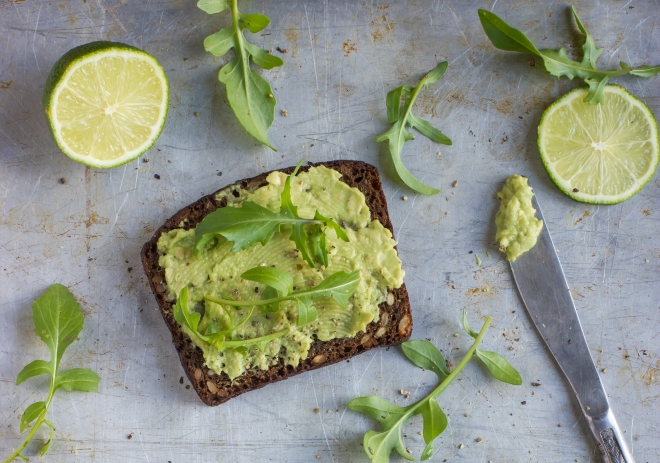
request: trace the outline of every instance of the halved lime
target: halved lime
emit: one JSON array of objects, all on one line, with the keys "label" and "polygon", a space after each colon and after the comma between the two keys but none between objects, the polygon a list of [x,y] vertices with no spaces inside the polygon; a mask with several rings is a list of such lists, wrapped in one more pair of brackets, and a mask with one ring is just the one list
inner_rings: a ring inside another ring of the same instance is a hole
[{"label": "halved lime", "polygon": [[66,155],[89,166],[105,168],[119,166],[136,158],[148,150],[160,135],[165,122],[168,105],[168,84],[164,71],[155,58],[141,50],[122,43],[101,41],[90,43],[74,48],[61,57],[55,64],[49,75],[44,88],[43,104],[55,142]]},{"label": "halved lime", "polygon": [[604,89],[604,103],[593,106],[583,101],[588,91],[587,87],[577,88],[564,95],[546,109],[541,119],[538,131],[538,147],[542,161],[551,179],[565,194],[578,201],[596,204],[613,204],[626,200],[638,192],[652,177],[658,165],[659,151],[658,125],[651,111],[643,102],[618,85],[606,85]]}]

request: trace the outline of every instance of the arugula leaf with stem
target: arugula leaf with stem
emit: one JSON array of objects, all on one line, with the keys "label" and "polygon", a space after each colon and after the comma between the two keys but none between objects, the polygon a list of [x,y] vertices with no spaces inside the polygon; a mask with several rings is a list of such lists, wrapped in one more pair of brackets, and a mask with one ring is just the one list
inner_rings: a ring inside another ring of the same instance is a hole
[{"label": "arugula leaf with stem", "polygon": [[246,40],[243,30],[247,29],[253,33],[258,33],[270,24],[270,18],[260,14],[244,14],[239,12],[236,0],[200,0],[196,6],[211,15],[230,9],[232,21],[231,26],[207,37],[204,41],[205,50],[216,56],[223,56],[233,47],[235,54],[234,58],[219,70],[218,79],[226,85],[228,101],[237,118],[246,131],[261,143],[277,151],[268,138],[268,130],[274,121],[274,112],[277,100],[269,83],[259,74],[251,69],[250,61],[262,68],[268,70],[283,65],[282,60]]},{"label": "arugula leaf with stem", "polygon": [[306,219],[299,216],[297,207],[293,203],[291,197],[291,184],[304,160],[303,158],[292,173],[287,177],[281,196],[280,212],[274,212],[251,201],[244,201],[240,207],[222,207],[207,215],[196,228],[194,252],[196,256],[213,240],[220,236],[234,243],[231,252],[236,252],[249,247],[257,241],[265,245],[272,236],[284,226],[291,226],[290,239],[294,242],[302,257],[311,267],[316,267],[316,263],[327,267],[329,263],[325,234],[328,228],[333,229],[339,239],[348,242],[349,238],[339,225],[332,219],[324,217],[317,210],[313,219]]},{"label": "arugula leaf with stem", "polygon": [[293,278],[284,271],[270,267],[257,267],[242,273],[241,278],[267,285],[277,291],[277,296],[270,296],[264,299],[258,300],[238,301],[230,299],[224,299],[211,296],[204,296],[205,300],[219,304],[239,307],[244,306],[263,306],[270,307],[286,300],[295,301],[298,305],[298,312],[297,325],[301,326],[315,320],[318,316],[317,311],[313,304],[313,300],[322,297],[330,297],[338,303],[345,310],[348,306],[349,298],[355,293],[360,281],[360,274],[359,269],[349,273],[341,271],[335,273],[326,278],[316,286],[306,289],[295,291],[290,291],[293,287]]},{"label": "arugula leaf with stem", "polygon": [[[180,324],[186,326],[196,337],[219,350],[236,349],[256,345],[263,350],[264,346],[270,341],[286,334],[288,330],[283,330],[260,337],[247,339],[233,339],[229,337],[237,328],[243,324],[251,317],[254,307],[241,322],[224,330],[219,329],[216,324],[212,324],[206,329],[204,334],[200,333],[198,329],[201,316],[198,312],[190,311],[188,305],[188,285],[180,291],[173,311],[175,320]],[[232,323],[233,318],[228,312],[230,319],[230,323]]]},{"label": "arugula leaf with stem", "polygon": [[79,305],[72,293],[64,285],[54,284],[48,288],[44,294],[34,302],[32,308],[35,331],[50,350],[51,361],[36,360],[24,367],[17,377],[17,385],[32,377],[46,375],[50,376],[49,389],[46,400],[33,403],[27,407],[21,417],[20,428],[21,434],[33,422],[32,429],[20,445],[3,463],[9,463],[18,458],[24,461],[29,460],[21,454],[34,437],[43,424],[49,429],[49,439],[40,451],[41,456],[47,452],[52,442],[55,425],[45,417],[57,390],[62,388],[68,391],[98,392],[99,376],[88,368],[75,368],[60,373],[61,360],[65,350],[75,341],[83,328],[84,318]]},{"label": "arugula leaf with stem", "polygon": [[[387,94],[386,100],[388,123],[394,124],[389,130],[375,138],[375,142],[387,141],[389,150],[396,172],[404,183],[413,190],[426,195],[436,194],[440,191],[425,184],[412,175],[403,164],[401,157],[401,153],[406,142],[414,139],[414,135],[406,130],[407,126],[413,128],[434,142],[451,146],[451,140],[439,130],[426,121],[411,113],[412,107],[420,91],[428,85],[437,82],[444,74],[448,66],[447,61],[443,61],[423,77],[415,88],[406,85],[394,89]],[[403,108],[401,102],[404,97]]]},{"label": "arugula leaf with stem", "polygon": [[589,91],[584,101],[594,105],[603,102],[604,96],[603,90],[610,78],[627,73],[643,77],[651,77],[660,73],[660,65],[654,66],[646,65],[634,68],[623,62],[619,62],[621,69],[609,71],[598,69],[596,62],[602,53],[603,49],[596,46],[592,37],[586,30],[578,16],[575,7],[570,7],[579,30],[585,37],[585,42],[582,47],[583,57],[581,61],[572,60],[567,55],[566,51],[563,47],[558,50],[548,49],[538,50],[525,34],[519,30],[512,27],[495,14],[483,9],[478,10],[480,20],[486,34],[496,48],[507,51],[512,51],[534,55],[542,59],[546,69],[550,74],[559,78],[563,76],[567,77],[571,80],[576,77],[584,80],[589,87]]},{"label": "arugula leaf with stem", "polygon": [[[361,397],[351,400],[348,404],[348,408],[362,413],[380,422],[382,431],[369,430],[364,436],[363,443],[365,452],[374,463],[389,463],[391,454],[394,450],[407,460],[415,460],[407,451],[402,439],[402,429],[406,422],[413,416],[421,414],[423,419],[423,437],[426,445],[421,454],[421,461],[429,458],[434,454],[433,440],[445,430],[448,424],[448,418],[437,403],[437,398],[449,385],[475,355],[483,360],[482,355],[491,360],[494,353],[478,351],[477,347],[481,342],[493,318],[489,316],[477,334],[470,329],[464,311],[463,318],[463,325],[467,332],[476,339],[464,357],[454,370],[449,373],[443,355],[433,344],[424,340],[409,341],[402,344],[403,354],[417,366],[434,372],[440,382],[426,397],[407,407],[400,407],[377,396]],[[495,378],[513,384],[522,384],[522,380],[516,383],[512,381],[513,372],[520,377],[513,367],[500,356],[495,369],[485,362]],[[506,370],[506,374],[501,373]]]},{"label": "arugula leaf with stem", "polygon": [[[485,351],[476,348],[475,354],[484,364],[495,378],[500,381],[514,385],[522,385],[522,379],[520,375],[510,363],[503,357],[495,352]],[[479,335],[471,329],[467,319],[467,313],[465,309],[463,311],[463,326],[466,332],[472,337],[475,338]]]}]

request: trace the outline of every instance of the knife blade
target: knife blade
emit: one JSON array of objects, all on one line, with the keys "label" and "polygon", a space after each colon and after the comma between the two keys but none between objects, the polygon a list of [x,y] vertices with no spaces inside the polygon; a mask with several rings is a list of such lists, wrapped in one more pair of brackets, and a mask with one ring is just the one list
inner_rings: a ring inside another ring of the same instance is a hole
[{"label": "knife blade", "polygon": [[564,273],[541,210],[534,195],[532,202],[537,218],[543,221],[543,227],[534,247],[510,263],[515,283],[525,306],[533,322],[545,343],[572,387],[582,411],[607,463],[634,463],[632,455],[629,451],[610,406],[604,388],[592,359]]}]

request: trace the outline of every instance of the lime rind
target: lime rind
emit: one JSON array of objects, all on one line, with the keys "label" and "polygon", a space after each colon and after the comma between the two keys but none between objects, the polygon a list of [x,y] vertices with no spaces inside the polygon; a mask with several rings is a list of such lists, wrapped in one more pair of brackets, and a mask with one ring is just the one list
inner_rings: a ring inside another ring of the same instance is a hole
[{"label": "lime rind", "polygon": [[[97,41],[76,47],[63,55],[55,64],[50,72],[44,87],[43,100],[43,105],[53,138],[60,150],[70,158],[91,167],[106,168],[121,166],[137,158],[151,148],[160,135],[164,126],[168,110],[169,96],[169,88],[167,78],[162,67],[154,57],[140,49],[123,43],[106,41]],[[61,92],[68,88],[69,79],[80,67],[107,57],[136,58],[147,64],[161,83],[162,96],[158,105],[158,117],[151,127],[150,133],[140,145],[124,152],[121,156],[110,159],[98,159],[91,156],[87,153],[79,153],[69,145],[61,134],[63,128],[57,119],[58,102]]]},{"label": "lime rind", "polygon": [[[579,110],[589,111],[592,117],[578,118],[571,105],[584,104],[582,100],[588,91],[587,87],[576,88],[564,95],[548,107],[542,116],[539,126],[537,144],[543,164],[551,179],[562,192],[577,201],[595,204],[615,204],[630,198],[642,189],[653,176],[658,166],[660,141],[657,122],[648,106],[621,86],[610,84],[605,87],[605,103]],[[598,152],[607,162],[595,157],[594,150],[584,144],[584,139],[592,140],[592,147],[599,144],[593,138],[594,133],[616,141]],[[562,118],[564,123],[572,116],[578,122],[567,130],[553,131],[553,116]],[[647,124],[620,124],[624,117],[633,118],[632,111]],[[617,97],[628,106],[623,115],[612,101]],[[552,144],[565,147],[564,156],[552,158],[550,151],[560,152]],[[575,181],[579,177],[607,179],[606,182],[585,182]]]}]

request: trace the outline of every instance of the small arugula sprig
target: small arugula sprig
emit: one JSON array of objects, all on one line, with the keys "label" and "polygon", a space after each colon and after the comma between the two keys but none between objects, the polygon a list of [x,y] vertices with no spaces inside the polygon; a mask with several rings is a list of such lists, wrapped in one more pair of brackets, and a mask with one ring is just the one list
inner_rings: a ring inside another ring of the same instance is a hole
[{"label": "small arugula sprig", "polygon": [[400,407],[377,396],[361,397],[351,400],[348,404],[348,408],[365,414],[381,423],[382,431],[369,430],[364,436],[363,443],[365,452],[374,463],[389,463],[391,451],[395,450],[404,458],[411,461],[416,461],[408,452],[403,444],[401,432],[404,424],[412,417],[421,413],[423,420],[423,437],[426,445],[421,455],[421,460],[426,460],[434,454],[433,440],[445,430],[448,424],[448,418],[435,400],[449,385],[475,355],[483,362],[496,379],[514,385],[522,385],[522,377],[499,353],[477,350],[492,320],[489,315],[478,334],[469,327],[465,311],[463,311],[463,326],[466,332],[475,339],[465,356],[453,371],[449,371],[442,353],[430,342],[423,340],[408,341],[402,344],[402,350],[406,357],[419,367],[434,372],[440,381],[439,385],[426,397],[407,407]]},{"label": "small arugula sprig", "polygon": [[247,29],[253,33],[258,33],[270,24],[270,18],[260,14],[241,14],[237,7],[237,0],[200,0],[196,5],[208,14],[214,14],[230,9],[232,21],[231,26],[207,37],[204,41],[205,50],[216,56],[224,56],[232,47],[235,52],[234,58],[219,70],[218,79],[226,85],[228,101],[238,120],[247,132],[263,144],[277,151],[268,138],[268,130],[273,123],[275,106],[277,102],[270,84],[259,74],[251,69],[250,60],[260,67],[268,70],[283,65],[283,60],[248,42],[244,36],[243,29]]},{"label": "small arugula sprig", "polygon": [[[427,121],[416,116],[411,112],[414,102],[421,89],[430,84],[437,82],[444,74],[448,66],[447,62],[443,61],[427,74],[422,79],[414,89],[407,85],[396,88],[387,94],[386,101],[388,123],[393,124],[389,130],[375,138],[375,142],[388,141],[388,148],[396,171],[403,182],[413,190],[426,195],[436,194],[440,191],[425,184],[412,175],[403,164],[401,154],[405,142],[415,139],[415,136],[406,130],[407,126],[415,129],[434,142],[447,145],[453,144],[450,139]],[[403,108],[401,101],[404,97]]]},{"label": "small arugula sprig", "polygon": [[[298,309],[297,327],[315,320],[319,314],[312,300],[323,297],[332,297],[343,309],[347,308],[349,299],[356,291],[360,280],[359,270],[348,273],[341,271],[332,274],[318,285],[305,290],[293,291],[294,280],[287,272],[271,267],[257,267],[242,273],[241,278],[268,286],[263,299],[242,301],[205,295],[203,300],[221,305],[230,320],[228,328],[222,327],[212,322],[202,334],[198,330],[202,314],[194,311],[190,312],[188,305],[188,286],[184,287],[179,293],[174,310],[174,317],[177,322],[188,327],[198,338],[220,350],[243,348],[257,344],[262,350],[268,342],[286,334],[287,329],[257,338],[243,339],[235,339],[231,337],[237,328],[245,323],[251,316],[256,306],[267,312],[273,312],[280,309],[279,303],[283,301],[296,301]],[[251,307],[251,309],[241,322],[234,324],[232,314],[224,306],[243,307]]]},{"label": "small arugula sprig", "polygon": [[186,286],[179,293],[174,309],[174,317],[177,322],[191,330],[196,337],[209,344],[221,351],[229,349],[244,351],[252,345],[256,345],[263,351],[267,343],[286,334],[287,330],[280,331],[256,338],[244,339],[235,339],[231,338],[234,331],[249,319],[253,311],[254,306],[248,314],[241,322],[234,324],[232,315],[230,311],[224,310],[230,320],[228,328],[223,329],[216,323],[211,323],[207,328],[203,334],[198,329],[201,318],[201,314],[197,312],[189,310],[188,303],[188,287]]},{"label": "small arugula sprig", "polygon": [[20,433],[24,432],[29,425],[34,422],[31,430],[19,447],[8,457],[2,463],[9,463],[18,458],[24,461],[29,461],[21,453],[32,440],[42,425],[46,425],[49,430],[49,440],[41,447],[40,454],[44,455],[51,446],[55,425],[45,417],[56,391],[61,388],[70,391],[98,392],[99,376],[88,368],[75,368],[60,373],[61,360],[64,352],[69,345],[75,341],[83,328],[84,318],[80,307],[72,293],[64,285],[54,284],[33,304],[32,308],[35,331],[51,351],[51,361],[35,360],[24,367],[17,377],[17,385],[30,378],[44,374],[50,376],[49,389],[46,400],[33,403],[27,407],[20,419]]},{"label": "small arugula sprig", "polygon": [[273,267],[255,267],[243,273],[241,278],[266,285],[267,289],[264,293],[264,299],[257,301],[240,301],[216,298],[211,296],[205,296],[204,299],[221,305],[238,306],[262,306],[264,311],[279,311],[279,303],[283,301],[295,301],[298,307],[297,326],[301,326],[316,320],[318,314],[317,310],[313,304],[313,300],[322,297],[332,297],[343,309],[347,309],[349,299],[356,291],[360,281],[360,274],[359,269],[349,273],[342,271],[334,273],[315,286],[308,289],[293,291],[294,280],[288,273]]},{"label": "small arugula sprig", "polygon": [[576,77],[583,79],[589,87],[589,91],[584,101],[594,105],[603,102],[604,96],[603,89],[611,77],[627,73],[643,77],[651,77],[660,73],[660,65],[656,66],[643,65],[634,69],[621,60],[620,65],[621,69],[607,71],[598,69],[596,62],[602,53],[603,49],[596,46],[592,36],[588,33],[580,20],[574,7],[570,6],[573,16],[581,33],[586,36],[584,45],[582,46],[583,54],[582,61],[576,61],[569,58],[564,47],[558,50],[548,49],[538,50],[523,32],[510,26],[495,14],[482,9],[478,10],[480,20],[486,34],[496,48],[507,51],[512,51],[534,55],[541,58],[547,71],[552,75],[557,77],[566,76],[571,80]]},{"label": "small arugula sprig", "polygon": [[287,177],[281,196],[281,206],[279,212],[274,212],[251,201],[244,201],[240,207],[222,207],[207,215],[196,228],[194,253],[197,257],[207,244],[218,236],[222,236],[233,243],[232,252],[236,252],[249,247],[256,242],[260,242],[264,245],[284,224],[292,227],[290,238],[295,243],[303,258],[311,267],[316,267],[315,261],[324,266],[328,266],[328,253],[325,234],[328,227],[334,229],[337,237],[348,243],[349,238],[339,225],[334,220],[324,217],[317,210],[313,219],[303,219],[298,214],[298,207],[293,204],[291,198],[291,181],[296,175],[304,159],[297,166],[292,174]]}]

